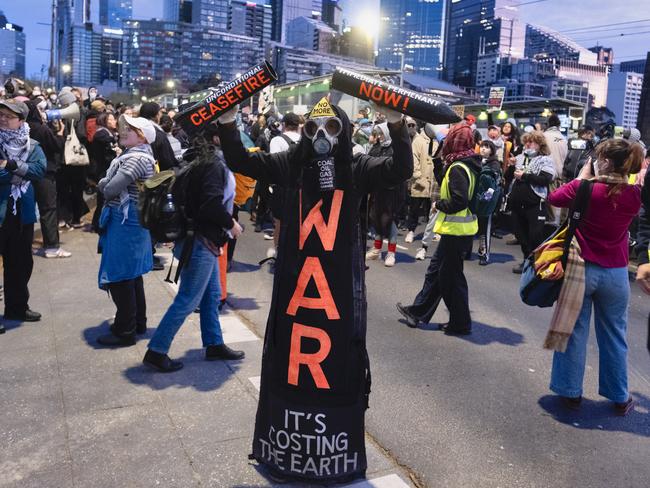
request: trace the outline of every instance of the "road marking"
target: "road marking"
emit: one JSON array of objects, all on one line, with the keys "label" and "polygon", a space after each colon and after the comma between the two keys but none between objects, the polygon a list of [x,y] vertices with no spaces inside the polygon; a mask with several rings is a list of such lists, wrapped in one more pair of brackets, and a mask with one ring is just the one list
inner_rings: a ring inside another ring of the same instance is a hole
[{"label": "road marking", "polygon": [[409,488],[409,485],[402,480],[397,474],[391,474],[386,476],[381,477],[370,480],[366,480],[358,482],[348,485],[344,485],[343,488]]},{"label": "road marking", "polygon": [[253,385],[258,392],[260,391],[260,386],[261,376],[257,376],[253,377],[250,377],[249,380]]},{"label": "road marking", "polygon": [[259,341],[260,339],[233,313],[225,315],[220,315],[219,319],[221,326],[223,337],[226,344],[245,342]]}]

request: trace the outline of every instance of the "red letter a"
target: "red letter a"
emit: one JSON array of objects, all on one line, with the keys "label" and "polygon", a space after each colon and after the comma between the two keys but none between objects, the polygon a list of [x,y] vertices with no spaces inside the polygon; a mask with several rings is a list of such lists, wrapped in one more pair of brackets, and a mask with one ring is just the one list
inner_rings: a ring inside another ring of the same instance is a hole
[{"label": "red letter a", "polygon": [[[343,195],[343,190],[335,190],[332,201],[328,222],[326,226],[320,210],[323,203],[322,199],[311,209],[304,222],[300,222],[299,249],[302,250],[305,242],[313,227],[315,227],[325,250],[332,251],[335,241]],[[300,196],[300,206],[302,207],[302,193]],[[300,210],[300,218],[302,218],[302,208]]]},{"label": "red letter a", "polygon": [[[329,320],[336,320],[340,319],[340,315],[335,304],[326,278],[318,257],[307,257],[304,263],[297,281],[296,288],[288,306],[286,313],[289,315],[295,316],[299,307],[314,309],[323,309]],[[311,278],[314,279],[319,294],[319,298],[304,297],[305,290]]]},{"label": "red letter a", "polygon": [[[288,383],[293,385],[298,386],[300,364],[307,366],[318,389],[330,389],[329,384],[320,365],[329,354],[331,347],[331,340],[326,332],[321,329],[307,326],[294,322],[292,331],[290,349],[288,372]],[[306,337],[318,340],[320,346],[317,352],[310,354],[305,354],[300,351],[302,337]]]}]

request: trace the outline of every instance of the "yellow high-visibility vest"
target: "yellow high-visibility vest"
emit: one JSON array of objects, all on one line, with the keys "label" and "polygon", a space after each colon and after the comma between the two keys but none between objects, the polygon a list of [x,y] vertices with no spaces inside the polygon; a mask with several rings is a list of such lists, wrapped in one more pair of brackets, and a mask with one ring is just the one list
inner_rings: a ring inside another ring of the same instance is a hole
[{"label": "yellow high-visibility vest", "polygon": [[[439,211],[434,227],[434,232],[438,234],[445,235],[466,236],[475,235],[478,231],[478,221],[476,215],[472,214],[468,207],[462,210],[453,214],[449,214]],[[469,185],[468,200],[471,201],[474,192],[476,181],[476,177],[466,164],[459,162],[454,162],[447,170],[441,186],[441,200],[447,200],[450,198],[449,187],[449,174],[452,168],[456,166],[462,167],[468,175],[469,181]]]}]

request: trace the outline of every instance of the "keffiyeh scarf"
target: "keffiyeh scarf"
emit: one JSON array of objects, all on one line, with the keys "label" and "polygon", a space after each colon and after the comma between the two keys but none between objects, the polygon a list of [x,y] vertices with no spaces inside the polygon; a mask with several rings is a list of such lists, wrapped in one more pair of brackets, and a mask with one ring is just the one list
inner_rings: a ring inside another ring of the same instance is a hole
[{"label": "keffiyeh scarf", "polygon": [[[20,128],[13,130],[0,130],[0,145],[8,159],[24,164],[27,160],[31,149],[30,139],[29,135],[30,131],[28,123],[23,123]],[[15,216],[17,213],[17,208],[16,203],[26,192],[29,187],[30,183],[19,176],[13,175],[11,185],[11,195],[14,202],[12,212]]]}]

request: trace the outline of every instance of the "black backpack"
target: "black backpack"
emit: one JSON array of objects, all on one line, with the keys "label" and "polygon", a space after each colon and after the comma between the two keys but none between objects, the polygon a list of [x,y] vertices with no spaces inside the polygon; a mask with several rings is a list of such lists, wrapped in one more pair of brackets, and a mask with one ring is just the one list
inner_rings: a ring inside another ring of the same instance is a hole
[{"label": "black backpack", "polygon": [[187,217],[185,209],[187,190],[189,183],[189,173],[193,166],[190,164],[180,169],[161,171],[145,181],[142,189],[139,194],[139,216],[141,225],[150,231],[152,240],[159,243],[169,243],[185,237],[191,224],[191,220]]}]

